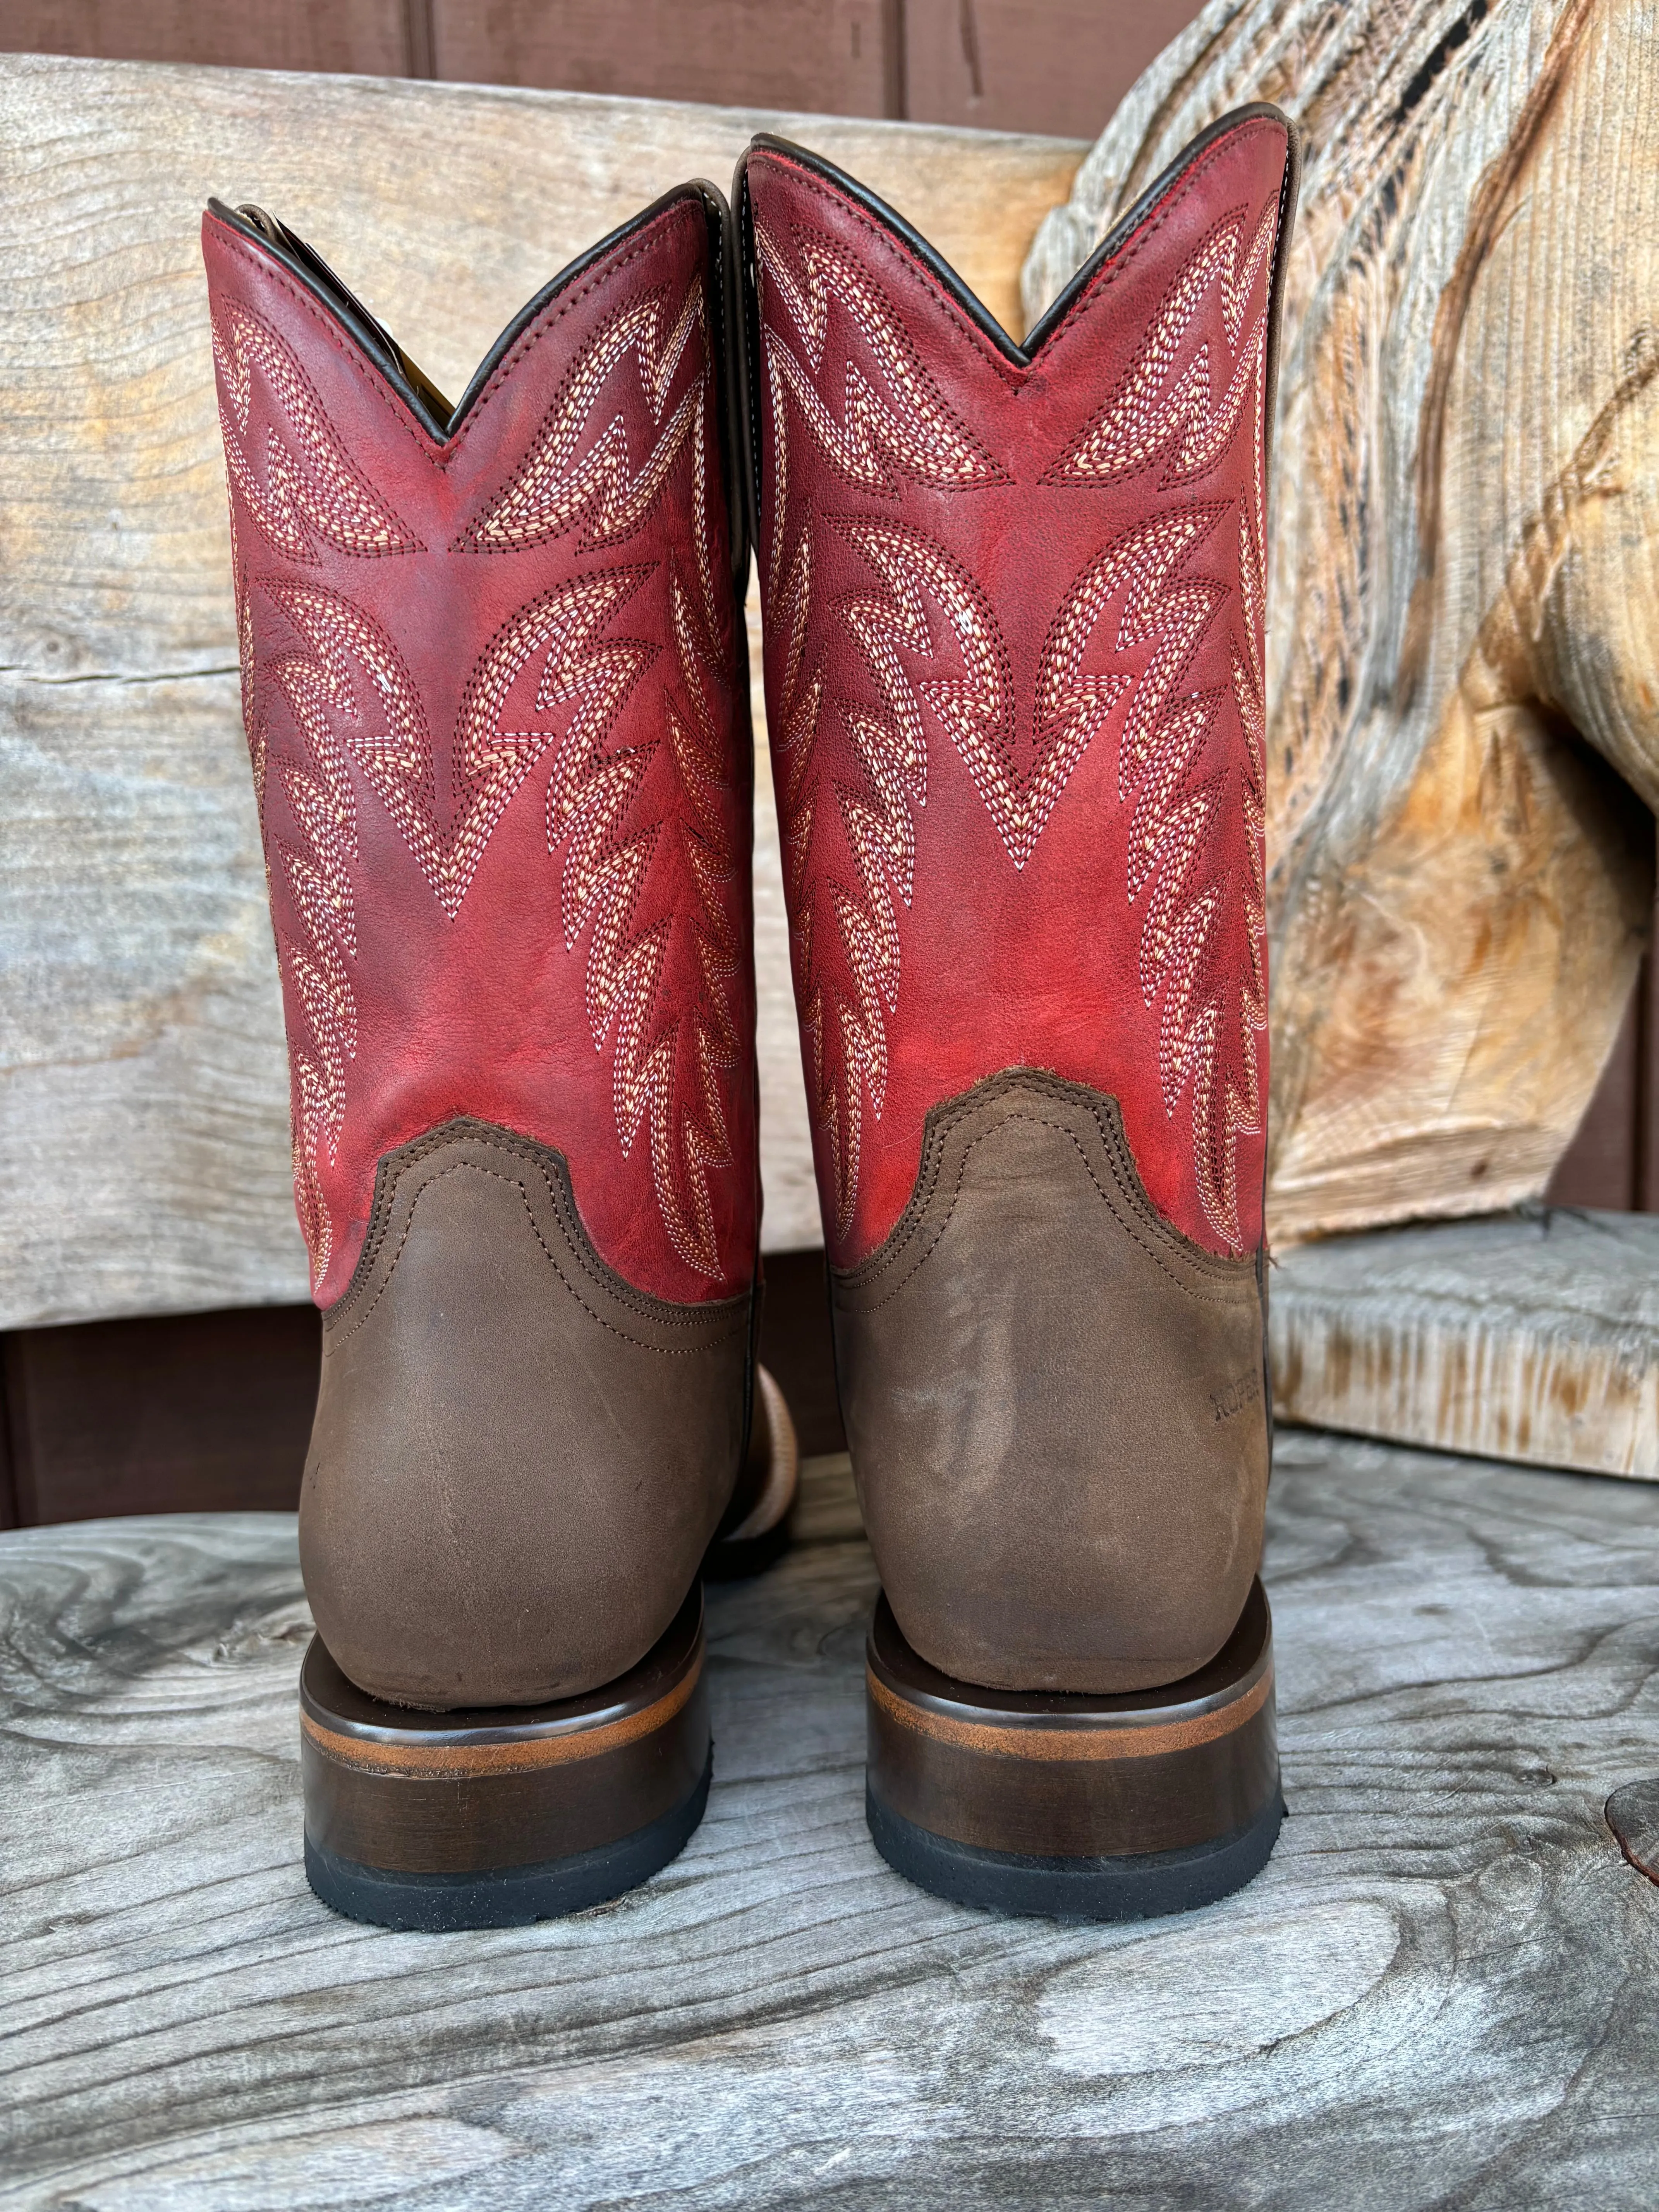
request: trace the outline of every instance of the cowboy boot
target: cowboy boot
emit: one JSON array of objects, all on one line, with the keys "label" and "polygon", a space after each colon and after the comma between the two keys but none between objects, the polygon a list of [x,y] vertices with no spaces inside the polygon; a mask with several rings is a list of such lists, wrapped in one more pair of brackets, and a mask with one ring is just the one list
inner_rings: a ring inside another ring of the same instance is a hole
[{"label": "cowboy boot", "polygon": [[1281,1815],[1268,1610],[1258,1580],[1269,1455],[1262,1207],[1267,1055],[1262,822],[1265,459],[1297,144],[1283,115],[1257,106],[1219,122],[1147,191],[1023,344],[1015,345],[921,238],[852,179],[799,147],[757,138],[738,175],[767,701],[842,1407],[861,1505],[884,1588],[868,1645],[868,1820],[880,1850],[925,1888],[1002,1910],[1131,1917],[1200,1903],[1247,1881],[1270,1853]]},{"label": "cowboy boot", "polygon": [[758,1192],[750,869],[752,774],[739,604],[748,550],[732,505],[729,215],[713,188],[690,185],[659,202],[550,283],[509,325],[453,407],[306,244],[260,210],[211,204],[203,227],[227,463],[243,690],[289,1042],[295,1195],[323,1321],[322,1382],[300,1509],[301,1561],[317,1626],[301,1683],[307,1872],[318,1895],[349,1915],[403,1927],[502,1924],[577,1909],[637,1883],[677,1853],[702,1813],[710,1769],[699,1563],[722,1525],[748,1545],[780,1525],[793,1485],[793,1437],[775,1388],[755,1389]]}]

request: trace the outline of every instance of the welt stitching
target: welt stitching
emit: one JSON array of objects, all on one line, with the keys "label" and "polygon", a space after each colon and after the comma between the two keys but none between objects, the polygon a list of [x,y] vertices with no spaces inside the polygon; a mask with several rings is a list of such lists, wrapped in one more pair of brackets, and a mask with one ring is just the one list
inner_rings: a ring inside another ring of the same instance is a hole
[{"label": "welt stitching", "polygon": [[566,1273],[543,1236],[523,1182],[472,1161],[459,1160],[426,1177],[410,1197],[408,1214],[383,1280],[368,1305],[346,1332],[343,1344],[362,1329],[390,1286],[414,1224],[416,1210],[423,1194],[444,1176],[462,1172],[479,1173],[517,1190],[538,1243],[556,1275],[588,1317],[624,1342],[663,1357],[692,1357],[714,1348],[741,1332],[732,1328],[700,1345],[659,1346],[633,1336],[598,1313]]}]

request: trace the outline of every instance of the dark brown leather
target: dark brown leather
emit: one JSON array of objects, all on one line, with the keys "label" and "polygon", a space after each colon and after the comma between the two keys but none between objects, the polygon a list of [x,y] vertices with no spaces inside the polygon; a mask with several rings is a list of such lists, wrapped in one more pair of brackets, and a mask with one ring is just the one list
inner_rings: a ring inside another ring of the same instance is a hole
[{"label": "dark brown leather", "polygon": [[542,1704],[607,1683],[635,1665],[665,1632],[682,1603],[726,1505],[741,1456],[751,1297],[680,1304],[641,1294],[599,1260],[577,1214],[566,1162],[557,1151],[476,1120],[454,1120],[382,1158],[364,1250],[347,1292],[325,1316],[322,1385],[301,1503],[301,1564],[319,1632],[343,1672],[370,1695],[425,1709]]},{"label": "dark brown leather", "polygon": [[1021,1691],[1116,1692],[1176,1681],[1211,1660],[1237,1623],[1260,1560],[1268,1462],[1262,1318],[1255,1260],[1207,1254],[1161,1219],[1144,1194],[1113,1098],[1037,1070],[1012,1069],[983,1081],[928,1114],[921,1169],[911,1201],[885,1242],[857,1268],[832,1272],[832,1307],[842,1401],[865,1521],[892,1611],[910,1645],[935,1668],[969,1683]]}]

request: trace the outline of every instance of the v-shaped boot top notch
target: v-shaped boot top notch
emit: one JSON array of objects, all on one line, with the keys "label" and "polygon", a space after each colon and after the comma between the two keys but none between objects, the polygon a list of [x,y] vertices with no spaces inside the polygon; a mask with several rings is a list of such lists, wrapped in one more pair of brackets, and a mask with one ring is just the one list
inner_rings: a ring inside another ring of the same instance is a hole
[{"label": "v-shaped boot top notch", "polygon": [[962,277],[908,222],[878,196],[825,158],[787,140],[769,134],[757,134],[739,163],[733,187],[733,204],[746,209],[746,169],[756,154],[780,155],[827,182],[888,231],[920,262],[1005,359],[1027,368],[1063,325],[1073,306],[1088,290],[1098,271],[1121,252],[1125,244],[1217,143],[1240,128],[1261,120],[1275,122],[1285,131],[1287,148],[1281,231],[1295,204],[1300,163],[1300,132],[1288,117],[1271,103],[1257,102],[1229,112],[1194,138],[1129,208],[1021,342],[1017,342]]},{"label": "v-shaped boot top notch", "polygon": [[[207,204],[210,216],[258,245],[283,265],[331,315],[434,441],[445,442],[457,434],[474,404],[520,336],[555,297],[612,251],[676,204],[691,198],[701,202],[709,228],[711,258],[717,272],[722,270],[731,221],[725,197],[713,185],[701,179],[672,189],[571,261],[515,314],[484,356],[458,403],[452,404],[434,382],[316,250],[286,224],[252,202],[234,208],[215,197]],[[710,286],[710,310],[718,317],[725,311],[724,278],[718,273]]]}]

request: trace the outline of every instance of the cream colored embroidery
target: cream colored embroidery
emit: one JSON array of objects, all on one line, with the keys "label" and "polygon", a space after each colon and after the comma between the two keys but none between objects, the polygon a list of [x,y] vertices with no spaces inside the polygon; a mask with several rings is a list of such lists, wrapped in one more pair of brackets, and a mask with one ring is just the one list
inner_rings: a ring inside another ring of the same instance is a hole
[{"label": "cream colored embroidery", "polygon": [[[898,936],[891,896],[908,902],[915,849],[910,808],[925,798],[927,757],[919,706],[896,652],[900,641],[933,639],[927,614],[905,579],[892,599],[853,602],[846,611],[887,702],[885,717],[845,707],[842,724],[870,781],[866,793],[837,793],[842,823],[857,862],[858,884],[827,887],[836,931],[847,963],[852,994],[827,994],[812,937],[811,901],[802,895],[814,821],[809,774],[824,695],[821,666],[805,659],[816,564],[811,527],[791,522],[790,421],[793,414],[837,475],[865,495],[887,495],[901,477],[948,491],[1006,481],[1006,471],[955,415],[916,356],[894,308],[852,256],[830,237],[806,230],[793,234],[793,264],[776,240],[757,227],[755,240],[763,295],[763,349],[770,401],[772,466],[764,579],[768,635],[787,638],[773,734],[787,866],[793,894],[793,948],[815,1121],[830,1164],[839,1227],[844,1234],[857,1200],[863,1096],[878,1119],[887,1081],[886,1016],[897,1006]],[[984,680],[970,675],[960,699],[945,678],[928,694],[960,743],[979,747]],[[972,585],[932,546],[947,622],[960,641],[964,620],[982,647],[987,635],[971,610]],[[892,591],[896,541],[874,537],[863,550]],[[837,318],[845,318],[844,342],[830,346]]]},{"label": "cream colored embroidery", "polygon": [[[352,464],[312,384],[287,343],[257,315],[234,300],[222,300],[213,317],[213,343],[219,382],[221,418],[228,472],[258,529],[276,552],[301,565],[315,560],[314,538],[359,555],[404,554],[420,550],[419,541]],[[261,443],[255,434],[255,373],[273,411]]]},{"label": "cream colored embroidery", "polygon": [[[685,805],[673,823],[660,817],[630,830],[625,823],[660,750],[656,741],[607,754],[604,742],[629,690],[653,656],[648,646],[575,640],[543,679],[544,702],[578,704],[555,761],[546,802],[549,850],[564,849],[561,914],[568,947],[589,930],[585,1002],[596,1050],[611,1037],[613,1110],[623,1155],[629,1155],[642,1126],[648,1130],[653,1184],[672,1244],[690,1267],[713,1279],[722,1273],[708,1174],[733,1162],[719,1079],[740,1060],[735,995],[742,971],[736,915],[740,897],[737,860],[722,817],[732,781],[717,720],[717,654],[700,632],[692,599],[675,571],[668,583],[681,690],[663,697],[667,736]],[[678,831],[698,900],[697,915],[670,913],[638,929],[635,912],[659,851]],[[675,929],[693,931],[702,989],[696,1009],[662,1028],[658,1018],[662,972]],[[678,1079],[682,1023],[688,1024],[697,1078],[694,1099],[687,1104]],[[647,571],[619,572],[638,582]]]},{"label": "cream colored embroidery", "polygon": [[[1162,460],[1164,483],[1195,480],[1231,454],[1247,411],[1251,418],[1251,487],[1237,528],[1242,623],[1227,656],[1246,757],[1235,796],[1200,767],[1224,690],[1193,690],[1187,672],[1231,591],[1191,562],[1234,508],[1229,498],[1158,514],[1108,549],[1073,585],[1045,641],[1034,699],[1032,763],[1021,771],[1001,638],[990,604],[968,572],[921,533],[880,517],[834,522],[885,587],[841,603],[884,702],[882,713],[843,702],[836,708],[862,775],[850,789],[808,771],[826,701],[815,653],[815,539],[808,520],[793,521],[792,442],[799,422],[836,476],[865,497],[893,498],[903,477],[939,489],[1007,481],[916,362],[892,307],[844,248],[812,233],[796,234],[793,264],[763,229],[756,231],[771,443],[766,612],[775,696],[774,737],[800,1006],[815,1118],[830,1172],[838,1234],[850,1228],[858,1192],[860,1099],[879,1117],[887,1081],[887,1025],[898,1004],[899,910],[913,892],[916,822],[927,787],[925,708],[945,726],[1017,870],[1025,868],[1083,752],[1119,711],[1118,794],[1130,810],[1126,894],[1141,910],[1139,981],[1147,1006],[1158,1006],[1158,1078],[1169,1114],[1191,1085],[1194,1173],[1203,1214],[1225,1243],[1240,1243],[1236,1139],[1262,1128],[1258,1054],[1267,993],[1262,845],[1265,382],[1269,274],[1278,228],[1276,201],[1249,233],[1237,216],[1218,225],[1178,272],[1127,374],[1043,482],[1099,485]],[[855,865],[854,884],[808,876],[816,793],[832,788]],[[1231,1014],[1205,981],[1218,930],[1241,929],[1244,971]],[[845,951],[851,990],[836,992],[812,935],[818,902]],[[1224,821],[1243,828],[1246,880],[1209,859]],[[927,677],[915,669],[947,639],[962,675]],[[1114,608],[1117,617],[1093,666],[1090,647]],[[1221,1054],[1223,1022],[1236,1023],[1237,1053]],[[846,318],[847,344],[834,344],[836,315]]]},{"label": "cream colored embroidery", "polygon": [[263,698],[267,680],[283,694],[305,744],[305,761],[276,756],[277,780],[302,842],[295,845],[267,835],[268,873],[271,872],[270,848],[305,933],[277,930],[278,951],[305,1018],[305,1036],[291,1040],[295,1096],[293,1140],[296,1206],[311,1258],[313,1285],[322,1283],[334,1248],[335,1227],[318,1170],[320,1154],[334,1159],[345,1115],[345,1066],[357,1049],[356,1006],[349,964],[358,951],[351,870],[358,851],[356,811],[348,763],[336,732],[362,714],[348,668],[310,654],[289,653],[274,656],[262,672],[246,664],[254,707],[251,733],[263,813],[271,759]]},{"label": "cream colored embroidery", "polygon": [[[1050,476],[1051,482],[1102,483],[1161,456],[1167,458],[1164,482],[1197,476],[1229,451],[1248,395],[1260,387],[1267,333],[1267,290],[1263,280],[1276,239],[1278,208],[1268,203],[1247,246],[1241,218],[1235,216],[1218,226],[1189,258],[1164,299],[1132,369]],[[1231,374],[1217,394],[1209,343],[1201,340],[1182,362],[1189,331],[1212,296],[1219,299],[1223,325],[1233,356]]]},{"label": "cream colored embroidery", "polygon": [[[769,582],[775,590],[788,532],[789,479],[786,401],[792,404],[828,462],[848,483],[868,494],[890,492],[896,473],[945,490],[1006,481],[1005,471],[954,414],[919,361],[891,305],[852,256],[829,237],[805,230],[794,234],[798,276],[778,245],[757,225],[755,243],[763,289],[763,342],[773,414],[774,442]],[[845,343],[835,356],[841,366],[838,416],[822,387],[832,305],[864,353],[862,362]],[[767,307],[765,294],[773,293],[800,341],[801,354],[788,343],[781,316]]]},{"label": "cream colored embroidery", "polygon": [[[663,295],[650,293],[613,315],[580,354],[523,464],[458,541],[458,546],[484,551],[522,549],[563,533],[582,520],[587,524],[582,550],[614,545],[640,528],[688,442],[694,454],[694,483],[702,495],[708,364],[702,282],[696,279],[666,329]],[[625,418],[619,410],[592,436],[592,425],[613,374],[632,357],[654,433],[648,451],[635,463]],[[705,599],[712,605],[712,568],[706,498],[700,497],[696,531]],[[683,362],[693,373],[664,419]]]}]

